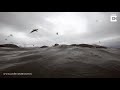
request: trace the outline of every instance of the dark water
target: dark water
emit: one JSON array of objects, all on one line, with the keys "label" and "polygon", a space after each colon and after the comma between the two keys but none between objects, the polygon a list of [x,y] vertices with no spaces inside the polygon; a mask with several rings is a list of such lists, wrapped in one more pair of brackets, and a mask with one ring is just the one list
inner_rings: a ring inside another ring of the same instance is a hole
[{"label": "dark water", "polygon": [[[120,49],[114,49],[110,48],[106,49],[86,48],[80,47],[61,47],[57,46],[59,47],[38,48],[0,48],[0,77],[3,78],[47,78],[108,78],[110,77],[115,78],[120,77]],[[2,75],[5,73],[31,73],[31,75]]]}]

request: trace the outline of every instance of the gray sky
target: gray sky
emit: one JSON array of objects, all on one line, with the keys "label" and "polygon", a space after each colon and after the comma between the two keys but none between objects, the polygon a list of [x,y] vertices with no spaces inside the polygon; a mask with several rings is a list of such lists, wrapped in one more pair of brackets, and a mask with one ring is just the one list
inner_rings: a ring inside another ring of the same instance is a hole
[{"label": "gray sky", "polygon": [[[0,44],[7,43],[12,43],[23,46],[31,46],[34,44],[35,46],[48,45],[52,45],[56,43],[67,44],[77,43],[81,43],[100,44],[97,42],[101,41],[101,44],[104,45],[112,46],[112,45],[116,46],[120,46],[120,13],[118,12],[0,12]],[[116,14],[117,16],[117,22],[110,22],[110,15],[112,14]],[[39,29],[38,32],[35,32],[30,34],[30,31],[37,28]],[[14,37],[8,37],[11,33],[13,36]],[[56,32],[60,33],[58,34],[60,35],[56,35]]]}]

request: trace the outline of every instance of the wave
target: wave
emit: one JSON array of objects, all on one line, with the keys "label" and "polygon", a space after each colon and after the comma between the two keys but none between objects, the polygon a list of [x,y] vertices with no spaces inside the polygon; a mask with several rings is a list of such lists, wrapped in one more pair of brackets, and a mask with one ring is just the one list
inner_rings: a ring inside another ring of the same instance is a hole
[{"label": "wave", "polygon": [[[108,48],[98,48],[80,47],[64,45],[61,46],[57,45],[59,46],[52,47],[38,48],[40,47],[34,48],[10,48],[0,47],[0,77],[6,78],[7,77],[16,78],[21,77],[25,78],[29,77],[34,78],[102,78],[111,77],[113,78],[120,77],[120,49]],[[29,72],[33,74],[30,76],[4,76],[3,73],[6,72],[19,72],[24,73]]]}]

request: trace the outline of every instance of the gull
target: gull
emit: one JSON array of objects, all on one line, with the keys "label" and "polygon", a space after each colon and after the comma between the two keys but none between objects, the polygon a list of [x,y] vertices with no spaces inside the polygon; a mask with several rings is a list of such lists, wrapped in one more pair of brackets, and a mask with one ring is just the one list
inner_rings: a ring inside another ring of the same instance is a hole
[{"label": "gull", "polygon": [[29,33],[37,32],[38,30],[39,29],[34,29]]}]

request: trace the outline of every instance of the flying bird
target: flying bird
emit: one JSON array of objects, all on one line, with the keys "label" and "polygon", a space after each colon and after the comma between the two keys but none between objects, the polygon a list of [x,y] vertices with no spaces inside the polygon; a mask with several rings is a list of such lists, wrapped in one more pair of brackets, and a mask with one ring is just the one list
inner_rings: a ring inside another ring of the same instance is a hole
[{"label": "flying bird", "polygon": [[13,36],[11,33],[10,36]]},{"label": "flying bird", "polygon": [[34,29],[29,33],[37,32],[38,30],[39,29]]},{"label": "flying bird", "polygon": [[13,37],[13,35],[11,34],[7,37]]},{"label": "flying bird", "polygon": [[100,40],[99,43],[101,43]]},{"label": "flying bird", "polygon": [[58,35],[58,31],[56,34]]}]

